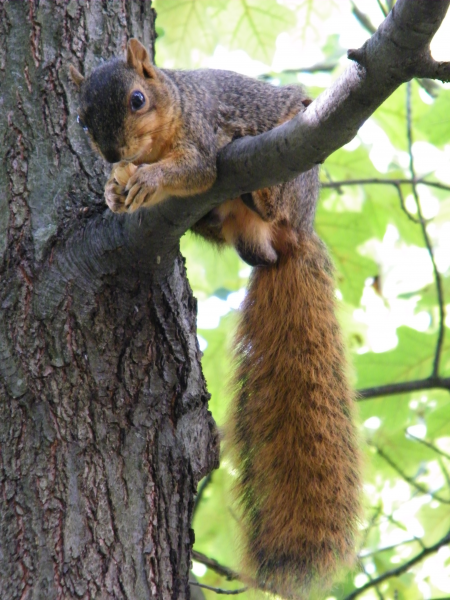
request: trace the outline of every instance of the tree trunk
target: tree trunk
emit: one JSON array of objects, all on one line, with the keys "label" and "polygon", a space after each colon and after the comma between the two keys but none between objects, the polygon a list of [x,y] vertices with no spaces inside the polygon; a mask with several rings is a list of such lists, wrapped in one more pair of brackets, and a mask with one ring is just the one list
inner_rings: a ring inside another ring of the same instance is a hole
[{"label": "tree trunk", "polygon": [[118,217],[105,210],[102,191],[108,168],[92,151],[76,120],[77,93],[68,79],[68,64],[89,72],[101,58],[122,55],[128,37],[136,36],[152,49],[154,38],[154,14],[149,1],[70,2],[61,0],[20,2],[0,0],[0,225],[0,468],[0,599],[188,599],[188,573],[193,536],[190,524],[197,482],[218,463],[218,444],[215,426],[207,407],[208,396],[201,370],[195,323],[196,308],[175,237],[158,250],[162,232],[155,232],[151,247],[146,240],[129,240],[128,223],[147,216]]}]

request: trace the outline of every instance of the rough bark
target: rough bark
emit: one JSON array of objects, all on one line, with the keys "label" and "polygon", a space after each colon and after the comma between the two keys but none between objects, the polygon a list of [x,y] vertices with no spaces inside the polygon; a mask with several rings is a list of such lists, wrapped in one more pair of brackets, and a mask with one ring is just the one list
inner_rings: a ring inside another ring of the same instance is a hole
[{"label": "rough bark", "polygon": [[127,227],[112,225],[107,237],[101,234],[112,217],[105,212],[103,195],[106,167],[93,153],[75,121],[77,98],[66,72],[71,61],[79,68],[92,68],[99,59],[122,53],[128,36],[136,36],[152,47],[154,36],[154,15],[149,1],[113,2],[0,2],[0,255],[0,597],[4,600],[91,598],[130,600],[188,598],[188,573],[193,536],[190,525],[197,481],[218,463],[216,430],[207,406],[208,397],[202,375],[195,328],[196,305],[190,290],[176,240],[160,257],[126,249]]}]

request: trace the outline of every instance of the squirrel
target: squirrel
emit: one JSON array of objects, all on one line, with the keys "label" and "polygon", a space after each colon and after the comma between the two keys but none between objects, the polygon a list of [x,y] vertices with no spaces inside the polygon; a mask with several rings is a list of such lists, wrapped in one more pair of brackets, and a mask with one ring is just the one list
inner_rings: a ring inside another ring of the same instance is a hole
[{"label": "squirrel", "polygon": [[[345,352],[335,311],[333,267],[325,247],[313,230],[314,208],[319,189],[317,167],[287,183],[232,198],[212,210],[193,227],[194,231],[217,245],[232,244],[244,261],[253,266],[236,336],[235,396],[231,412],[231,444],[237,471],[237,494],[241,508],[244,533],[244,571],[257,586],[291,599],[307,593],[315,582],[323,590],[341,566],[355,562],[355,540],[360,511],[360,458],[354,418],[354,395],[348,383]],[[216,156],[219,149],[237,137],[253,136],[269,130],[294,117],[312,102],[299,85],[276,86],[232,72],[220,70],[170,70],[155,68],[144,45],[132,38],[127,45],[126,60],[114,59],[99,66],[86,79],[71,65],[71,77],[80,89],[79,123],[89,134],[94,147],[109,162],[116,163],[105,188],[105,201],[113,212],[131,212],[141,207],[150,207],[171,196],[190,196],[210,189],[216,178]]]}]

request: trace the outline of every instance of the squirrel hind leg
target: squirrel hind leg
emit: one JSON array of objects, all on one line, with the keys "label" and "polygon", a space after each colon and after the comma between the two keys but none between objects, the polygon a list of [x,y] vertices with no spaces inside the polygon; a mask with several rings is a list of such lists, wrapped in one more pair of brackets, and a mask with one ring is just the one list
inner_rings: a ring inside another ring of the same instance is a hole
[{"label": "squirrel hind leg", "polygon": [[279,257],[271,245],[266,248],[256,247],[249,245],[246,240],[242,238],[238,238],[234,243],[237,252],[242,260],[252,267],[263,266],[268,266],[275,263]]},{"label": "squirrel hind leg", "polygon": [[196,234],[201,236],[207,240],[220,246],[225,245],[225,240],[222,233],[223,220],[216,210],[218,209],[213,209],[199,220],[191,229]]},{"label": "squirrel hind leg", "polygon": [[240,198],[224,202],[218,209],[222,220],[222,234],[227,244],[233,245],[241,258],[251,266],[267,266],[276,263],[278,259],[278,254],[274,247],[273,242],[274,229],[273,224],[265,221],[255,212],[246,206],[247,205]]}]

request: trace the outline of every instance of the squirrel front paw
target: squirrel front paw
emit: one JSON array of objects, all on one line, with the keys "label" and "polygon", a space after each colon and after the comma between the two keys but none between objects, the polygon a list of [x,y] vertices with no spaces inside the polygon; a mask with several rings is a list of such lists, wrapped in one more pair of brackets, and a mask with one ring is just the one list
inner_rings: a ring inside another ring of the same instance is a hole
[{"label": "squirrel front paw", "polygon": [[116,213],[126,212],[127,208],[125,204],[127,197],[126,186],[132,175],[136,172],[137,168],[134,164],[125,162],[119,162],[113,169],[105,187],[105,200],[109,208]]},{"label": "squirrel front paw", "polygon": [[161,169],[156,165],[141,165],[129,179],[125,189],[126,198],[125,203],[125,209],[130,212],[133,212],[142,206],[151,206],[159,202],[163,199],[161,188]]},{"label": "squirrel front paw", "polygon": [[116,164],[105,187],[105,199],[108,206],[112,211],[117,213],[128,212],[133,212],[142,206],[152,206],[163,199],[161,191],[161,173],[159,168],[153,165],[143,165],[138,167],[131,163],[123,162]]}]

